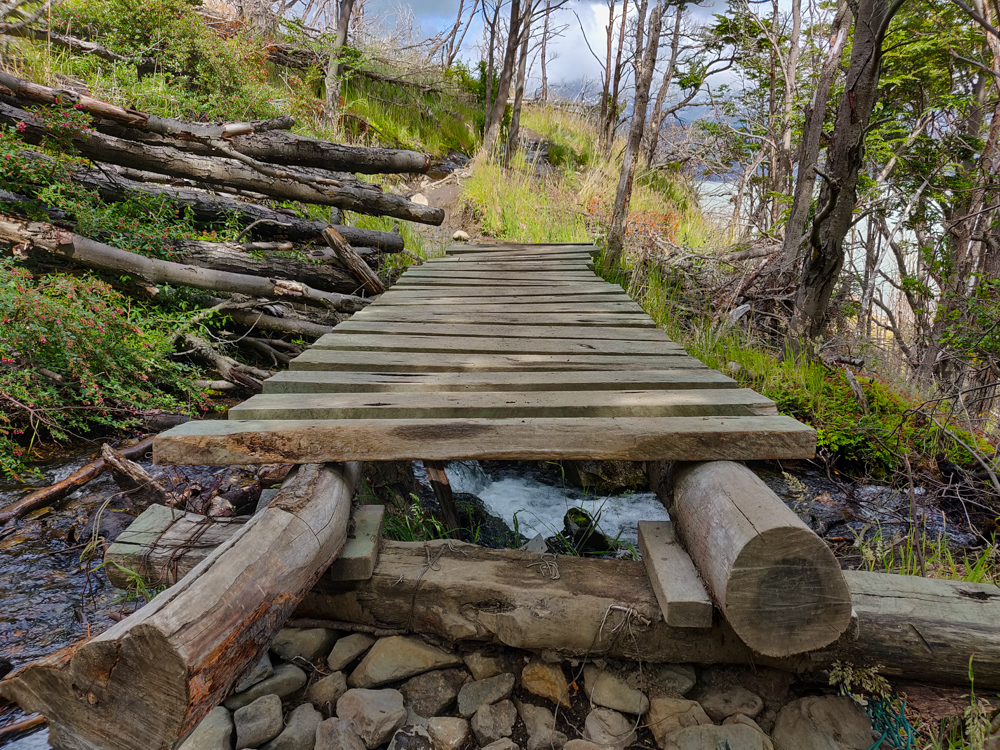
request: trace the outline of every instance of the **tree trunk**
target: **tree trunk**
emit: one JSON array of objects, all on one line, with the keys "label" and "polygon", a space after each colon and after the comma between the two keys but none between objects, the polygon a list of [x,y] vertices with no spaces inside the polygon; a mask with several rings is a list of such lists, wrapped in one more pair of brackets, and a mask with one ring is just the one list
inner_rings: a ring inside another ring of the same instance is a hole
[{"label": "tree trunk", "polygon": [[808,528],[754,473],[741,464],[725,461],[681,465],[676,477],[672,518],[715,603],[741,639],[756,652],[775,657],[788,656],[829,646],[847,629],[851,618],[851,599],[838,563],[826,543]]},{"label": "tree trunk", "polygon": [[662,4],[657,0],[650,14],[648,35],[644,54],[642,43],[642,27],[645,20],[646,0],[642,0],[640,7],[637,36],[635,98],[629,135],[623,158],[623,164],[609,233],[605,265],[612,268],[620,259],[623,249],[625,231],[637,157],[645,127],[650,86],[655,67],[661,29]]},{"label": "tree trunk", "polygon": [[675,9],[674,27],[671,36],[670,57],[657,94],[652,115],[648,126],[643,136],[641,149],[645,169],[650,169],[659,143],[659,135],[662,124],[665,99],[672,81],[678,55],[681,35],[683,15],[683,6],[679,5]]},{"label": "tree trunk", "polygon": [[0,212],[0,240],[68,258],[87,267],[133,275],[153,284],[167,284],[193,287],[197,289],[233,292],[255,296],[290,298],[319,305],[343,312],[354,312],[365,306],[366,301],[357,297],[316,290],[302,283],[222,271],[217,271],[151,258],[122,250],[40,222],[29,222]]},{"label": "tree trunk", "polygon": [[[371,215],[387,215],[414,221],[438,225],[443,221],[444,213],[441,209],[415,204],[400,196],[384,193],[379,187],[348,176],[324,171],[295,168],[274,171],[278,176],[262,173],[259,169],[232,159],[204,157],[165,146],[155,146],[117,138],[92,131],[73,137],[72,143],[79,153],[94,160],[184,178],[191,178],[201,183],[247,190],[284,200],[297,200],[307,203],[330,205]],[[0,102],[0,122],[10,125],[26,124],[22,136],[28,142],[38,144],[52,136],[34,114]]]},{"label": "tree trunk", "polygon": [[[612,78],[612,85],[608,107],[607,117],[604,122],[604,151],[610,152],[614,139],[617,122],[617,113],[618,99],[622,75],[622,59],[624,39],[626,33],[628,0],[623,0],[622,18]],[[641,31],[641,26],[645,20],[645,6],[646,0],[642,0],[642,10],[640,11],[638,23]],[[636,56],[640,55],[642,47],[639,43],[635,52]]]},{"label": "tree trunk", "polygon": [[526,10],[521,33],[522,39],[519,49],[519,56],[515,87],[514,99],[508,136],[507,151],[508,157],[514,153],[518,145],[520,117],[524,93],[528,52],[530,41],[531,8],[530,3]]},{"label": "tree trunk", "polygon": [[359,464],[341,467],[306,465],[286,481],[275,500],[182,581],[103,634],[20,669],[0,684],[0,692],[27,711],[43,713],[50,727],[50,743],[63,750],[166,750],[225,697],[253,667],[304,595],[338,555],[347,539],[351,500],[360,472]]},{"label": "tree trunk", "polygon": [[483,145],[484,151],[488,154],[492,153],[496,147],[505,112],[514,70],[515,60],[519,45],[522,16],[521,11],[521,0],[511,0],[511,8],[508,31],[502,68],[500,74],[498,90],[487,124]]},{"label": "tree trunk", "polygon": [[805,340],[818,338],[822,333],[828,307],[844,262],[844,240],[851,226],[857,197],[858,173],[863,161],[864,137],[877,97],[884,33],[898,4],[890,11],[889,0],[860,0],[852,45],[851,60],[828,151],[824,183],[820,193],[819,208],[810,237],[810,249],[805,261],[791,325],[792,346],[798,348]]},{"label": "tree trunk", "polygon": [[782,251],[785,267],[789,269],[797,263],[802,247],[805,229],[812,201],[825,118],[827,102],[832,84],[839,70],[840,60],[850,31],[851,17],[846,2],[841,2],[832,29],[828,52],[821,69],[811,103],[806,107],[802,138],[799,149],[797,178],[791,211],[786,226]]}]

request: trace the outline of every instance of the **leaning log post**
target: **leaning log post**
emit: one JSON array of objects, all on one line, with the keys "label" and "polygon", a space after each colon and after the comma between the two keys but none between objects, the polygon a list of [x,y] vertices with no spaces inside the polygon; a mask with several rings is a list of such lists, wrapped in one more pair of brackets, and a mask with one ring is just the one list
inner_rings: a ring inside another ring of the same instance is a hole
[{"label": "leaning log post", "polygon": [[58,750],[166,750],[232,690],[259,658],[305,594],[338,555],[347,538],[351,499],[360,474],[359,464],[302,466],[287,480],[272,503],[167,592],[103,634],[20,669],[0,684],[0,693],[30,712],[42,713],[51,727],[49,742]]},{"label": "leaning log post", "polygon": [[739,637],[756,652],[777,658],[825,647],[841,636],[850,624],[852,606],[850,593],[834,553],[750,469],[736,462],[716,461],[681,465],[675,478],[673,516],[680,534],[715,603]]}]

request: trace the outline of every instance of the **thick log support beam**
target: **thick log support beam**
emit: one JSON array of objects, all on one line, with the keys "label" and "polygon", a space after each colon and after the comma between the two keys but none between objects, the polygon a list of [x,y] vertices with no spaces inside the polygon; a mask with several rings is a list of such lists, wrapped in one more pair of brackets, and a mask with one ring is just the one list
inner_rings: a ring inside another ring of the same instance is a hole
[{"label": "thick log support beam", "polygon": [[748,468],[731,460],[690,464],[679,467],[675,482],[672,514],[681,537],[716,605],[742,640],[755,651],[769,656],[782,657],[822,648],[837,640],[851,623],[851,597],[839,565],[831,550]]},{"label": "thick log support beam", "polygon": [[351,499],[361,471],[358,463],[341,466],[303,465],[285,484],[271,504],[173,587],[102,635],[22,668],[0,683],[0,694],[29,711],[44,714],[50,727],[50,743],[58,750],[165,750],[224,698],[255,663],[302,598],[340,552],[347,539]]}]

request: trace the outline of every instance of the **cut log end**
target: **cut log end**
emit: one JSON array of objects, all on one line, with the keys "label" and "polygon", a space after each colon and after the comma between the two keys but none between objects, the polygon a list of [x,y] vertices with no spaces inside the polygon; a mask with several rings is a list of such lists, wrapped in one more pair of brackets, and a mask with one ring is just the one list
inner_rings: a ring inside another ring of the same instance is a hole
[{"label": "cut log end", "polygon": [[848,587],[833,552],[746,466],[728,461],[686,464],[678,470],[675,486],[673,515],[686,547],[715,603],[738,636],[755,652],[768,656],[783,657],[823,648],[834,642],[850,625],[852,605]]},{"label": "cut log end", "polygon": [[754,650],[769,656],[785,656],[824,647],[835,641],[849,627],[852,607],[849,590],[834,555],[820,538],[807,529],[793,528],[768,529],[746,545],[735,562],[726,591],[726,618],[739,636]]}]

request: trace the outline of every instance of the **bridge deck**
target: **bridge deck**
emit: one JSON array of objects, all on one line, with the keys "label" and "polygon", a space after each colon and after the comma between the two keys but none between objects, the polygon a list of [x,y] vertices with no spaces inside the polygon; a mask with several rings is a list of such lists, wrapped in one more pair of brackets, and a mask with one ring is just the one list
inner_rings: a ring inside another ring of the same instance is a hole
[{"label": "bridge deck", "polygon": [[533,459],[732,460],[803,458],[813,456],[816,435],[810,427],[777,414],[773,403],[698,361],[669,339],[620,287],[598,278],[592,270],[591,245],[452,246],[445,256],[407,270],[394,287],[291,362],[290,369],[265,381],[264,392],[229,410],[229,421],[189,422],[160,435],[153,445],[158,464],[213,464],[364,460]]}]

